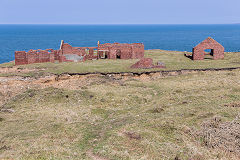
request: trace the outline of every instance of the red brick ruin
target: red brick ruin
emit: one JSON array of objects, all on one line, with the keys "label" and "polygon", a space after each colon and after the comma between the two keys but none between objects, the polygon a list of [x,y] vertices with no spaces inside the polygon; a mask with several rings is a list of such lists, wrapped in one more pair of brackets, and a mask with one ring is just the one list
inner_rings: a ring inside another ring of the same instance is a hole
[{"label": "red brick ruin", "polygon": [[140,59],[144,57],[144,46],[142,43],[124,44],[117,43],[109,44],[111,43],[107,43],[105,44],[100,44],[98,45],[98,49],[99,55],[98,53],[98,58],[119,59]]},{"label": "red brick ruin", "polygon": [[130,67],[133,68],[145,69],[154,68],[165,68],[165,65],[163,63],[159,62],[155,65],[153,64],[153,60],[150,58],[142,58],[142,59]]},{"label": "red brick ruin", "polygon": [[62,41],[59,50],[48,49],[44,50],[31,50],[27,52],[23,51],[16,51],[15,54],[15,65],[20,65],[36,63],[41,63],[50,62],[54,63],[56,60],[60,62],[81,62],[86,60],[101,59],[140,59],[144,57],[144,45],[141,43],[125,44],[117,43],[109,44],[111,43],[102,44],[98,44],[98,47],[73,47],[67,43],[64,43],[64,41]]},{"label": "red brick ruin", "polygon": [[22,65],[34,63],[41,63],[50,62],[54,62],[55,58],[56,55],[57,57],[57,51],[52,49],[47,49],[45,50],[31,50],[27,52],[23,51],[16,51],[15,54],[15,65]]},{"label": "red brick ruin", "polygon": [[[193,60],[203,60],[205,55],[209,54],[212,55],[214,60],[220,59],[224,59],[224,47],[216,41],[210,37],[208,38],[207,39],[203,41],[195,47],[193,48],[193,52],[192,56]],[[209,53],[205,52],[205,50],[206,50],[209,49],[212,51]]]},{"label": "red brick ruin", "polygon": [[73,47],[67,43],[64,43],[64,41],[62,41],[60,46],[60,50],[58,50],[58,57],[54,60],[59,60],[59,62],[78,62],[88,60],[97,59],[97,55],[94,55],[94,51],[96,50],[97,52],[98,47]]},{"label": "red brick ruin", "polygon": [[[48,49],[44,50],[29,50],[28,52],[22,51],[15,51],[15,65],[20,65],[36,63],[41,63],[50,62],[54,63],[55,61],[64,62],[82,62],[87,60],[100,59],[142,59],[131,67],[133,68],[164,68],[161,64],[157,65],[153,65],[152,60],[148,58],[144,58],[144,45],[141,43],[126,44],[116,43],[111,44],[111,43],[100,44],[96,47],[73,47],[67,43],[65,43],[62,40],[59,50]],[[209,54],[212,55],[214,60],[219,59],[224,59],[224,47],[216,41],[209,37],[193,48],[193,52],[192,57],[193,60],[203,60],[205,55]],[[210,54],[204,51],[209,49],[211,50]]]}]

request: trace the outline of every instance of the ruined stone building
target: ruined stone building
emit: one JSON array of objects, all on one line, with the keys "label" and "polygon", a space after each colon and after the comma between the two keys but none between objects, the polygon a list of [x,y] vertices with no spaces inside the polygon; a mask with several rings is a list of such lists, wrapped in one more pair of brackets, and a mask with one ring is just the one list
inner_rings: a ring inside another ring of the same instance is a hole
[{"label": "ruined stone building", "polygon": [[[203,60],[205,55],[208,54],[212,55],[214,60],[221,59],[225,58],[224,57],[224,47],[216,41],[210,37],[209,37],[203,41],[195,47],[193,49],[193,54],[192,56],[193,60]],[[211,52],[209,53],[208,53],[204,50],[209,50],[210,48]]]},{"label": "ruined stone building", "polygon": [[86,60],[101,59],[140,59],[144,57],[144,45],[141,43],[126,44],[116,43],[111,44],[109,43],[104,44],[100,44],[99,43],[97,47],[73,47],[69,44],[68,43],[64,43],[64,41],[61,41],[60,49],[58,50],[49,49],[43,50],[31,50],[27,52],[23,51],[16,51],[15,54],[15,65],[21,65],[35,63],[53,62],[57,61],[62,62],[82,62]]},{"label": "ruined stone building", "polygon": [[88,60],[97,59],[97,55],[94,55],[95,51],[96,53],[98,49],[98,47],[73,47],[67,43],[64,43],[64,41],[62,41],[60,47],[59,51],[58,52],[58,58],[55,60],[59,60],[59,62],[78,62]]},{"label": "ruined stone building", "polygon": [[111,43],[108,43],[104,44],[99,44],[98,47],[98,57],[100,58],[117,59],[140,59],[144,57],[144,45],[141,43],[125,44],[117,43],[109,44]]}]

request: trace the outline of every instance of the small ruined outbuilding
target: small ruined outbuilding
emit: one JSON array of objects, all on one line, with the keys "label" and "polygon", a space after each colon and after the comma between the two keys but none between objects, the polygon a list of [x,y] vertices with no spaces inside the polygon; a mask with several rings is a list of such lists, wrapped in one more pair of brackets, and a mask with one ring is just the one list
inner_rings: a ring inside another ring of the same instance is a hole
[{"label": "small ruined outbuilding", "polygon": [[[209,37],[203,41],[195,47],[193,49],[192,59],[195,60],[203,60],[205,55],[209,54],[212,55],[214,60],[220,59],[224,59],[224,47],[215,40],[213,38]],[[205,52],[205,50],[206,50],[209,49],[212,51],[209,53]]]},{"label": "small ruined outbuilding", "polygon": [[142,59],[130,67],[133,68],[145,69],[154,68],[165,68],[165,65],[164,64],[159,62],[155,65],[153,63],[153,59],[149,58],[142,58]]}]

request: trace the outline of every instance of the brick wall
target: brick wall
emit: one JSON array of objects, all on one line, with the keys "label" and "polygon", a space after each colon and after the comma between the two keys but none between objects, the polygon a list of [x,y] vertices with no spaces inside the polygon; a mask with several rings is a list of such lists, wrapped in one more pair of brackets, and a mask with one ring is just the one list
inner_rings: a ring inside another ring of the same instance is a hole
[{"label": "brick wall", "polygon": [[61,49],[64,54],[73,54],[73,47],[67,43],[63,43],[62,46],[62,48]]},{"label": "brick wall", "polygon": [[195,47],[193,49],[193,60],[203,60],[205,55],[208,54],[204,51],[207,49],[211,49],[211,54],[213,55],[213,59],[215,60],[219,59],[223,59],[224,57],[224,47],[216,41],[213,39],[209,37],[208,39],[207,37],[207,39],[203,41]]},{"label": "brick wall", "polygon": [[[98,49],[99,50],[101,50],[109,51],[109,55],[108,58],[110,59],[114,59],[118,58],[123,59],[140,59],[144,57],[144,45],[140,43],[126,44],[117,43],[109,44],[111,43],[107,43],[103,44],[99,44]],[[101,52],[98,54],[102,54],[102,51]]]},{"label": "brick wall", "polygon": [[26,53],[25,51],[16,51],[15,54],[15,65],[23,65],[28,64],[27,60]]},{"label": "brick wall", "polygon": [[[64,55],[67,54],[74,54],[80,56],[82,56],[87,57],[83,60],[85,61],[87,59],[91,60],[92,59],[96,59],[98,58],[97,55],[94,55],[94,49],[97,49],[97,47],[73,47],[67,43],[62,42],[59,53],[59,62],[68,62],[70,61],[65,59],[67,58],[64,58]],[[86,50],[89,50],[89,53],[86,52]]]},{"label": "brick wall", "polygon": [[135,59],[140,59],[144,57],[144,45],[140,43],[134,43],[136,44],[132,44],[132,50],[133,54],[132,52],[132,58]]},{"label": "brick wall", "polygon": [[55,62],[55,57],[58,51],[56,51],[52,49],[48,49],[46,50],[29,50],[28,52],[22,51],[16,51],[15,54],[15,65],[20,65],[36,63]]},{"label": "brick wall", "polygon": [[[69,62],[64,55],[71,54],[81,56],[85,57],[83,61],[87,60],[97,59],[102,57],[105,56],[110,59],[118,59],[116,58],[125,59],[140,59],[144,57],[144,45],[140,43],[127,44],[115,43],[112,44],[108,43],[103,44],[99,44],[98,47],[73,47],[67,43],[65,43],[62,40],[61,45],[59,50],[48,49],[44,50],[31,50],[27,52],[23,51],[16,51],[15,54],[15,64],[18,65],[36,63],[55,62],[53,61],[58,60],[60,62]],[[94,55],[94,50],[97,50],[98,55]],[[90,50],[87,54],[86,50]],[[100,51],[100,50],[104,50],[105,51]]]}]

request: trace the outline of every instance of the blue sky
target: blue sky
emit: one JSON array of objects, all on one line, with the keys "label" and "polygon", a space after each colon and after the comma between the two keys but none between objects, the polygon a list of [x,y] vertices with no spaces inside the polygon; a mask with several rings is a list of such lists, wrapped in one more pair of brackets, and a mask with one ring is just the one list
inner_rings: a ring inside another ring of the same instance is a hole
[{"label": "blue sky", "polygon": [[240,23],[240,0],[0,0],[0,24],[215,24],[236,23]]}]

